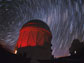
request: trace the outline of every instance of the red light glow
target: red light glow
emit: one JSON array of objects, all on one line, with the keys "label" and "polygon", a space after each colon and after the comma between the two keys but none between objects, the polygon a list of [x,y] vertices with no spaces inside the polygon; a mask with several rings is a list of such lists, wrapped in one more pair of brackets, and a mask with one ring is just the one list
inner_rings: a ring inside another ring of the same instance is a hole
[{"label": "red light glow", "polygon": [[51,39],[51,33],[45,29],[37,27],[31,27],[33,26],[29,27],[23,27],[20,31],[20,35],[18,40],[17,43],[16,47],[20,48],[21,47],[34,46],[38,46],[36,45],[43,46],[44,44],[44,42],[49,42],[49,39]]}]

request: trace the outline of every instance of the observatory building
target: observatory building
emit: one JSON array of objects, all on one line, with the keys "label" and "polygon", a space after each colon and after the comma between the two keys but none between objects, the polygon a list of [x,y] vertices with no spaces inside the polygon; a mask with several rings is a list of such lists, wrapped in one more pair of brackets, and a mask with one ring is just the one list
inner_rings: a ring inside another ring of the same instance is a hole
[{"label": "observatory building", "polygon": [[23,56],[27,58],[31,58],[33,60],[51,60],[52,56],[51,51],[52,53],[51,48],[51,43],[52,35],[50,30],[47,24],[40,20],[32,20],[30,21],[29,21],[25,24],[23,26],[20,31],[19,37],[17,41],[16,48],[17,51],[17,55],[19,55]]}]

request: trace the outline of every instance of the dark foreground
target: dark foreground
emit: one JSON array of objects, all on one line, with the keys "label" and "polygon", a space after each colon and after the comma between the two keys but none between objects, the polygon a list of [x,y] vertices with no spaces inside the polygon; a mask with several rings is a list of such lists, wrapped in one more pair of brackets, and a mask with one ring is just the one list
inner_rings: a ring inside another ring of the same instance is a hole
[{"label": "dark foreground", "polygon": [[[2,48],[0,48],[0,63],[34,63],[30,61],[33,59],[28,58],[30,59],[24,58],[26,57],[16,55],[8,52]],[[39,62],[40,63],[84,63],[84,52],[83,50],[80,54],[76,54],[71,56],[59,58],[58,59],[46,60],[40,61],[42,60],[38,60]]]}]

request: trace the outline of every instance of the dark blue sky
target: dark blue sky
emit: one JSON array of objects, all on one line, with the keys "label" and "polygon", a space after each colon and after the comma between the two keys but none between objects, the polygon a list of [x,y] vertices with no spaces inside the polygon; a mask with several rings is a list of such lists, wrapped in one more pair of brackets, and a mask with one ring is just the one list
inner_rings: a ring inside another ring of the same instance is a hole
[{"label": "dark blue sky", "polygon": [[24,23],[25,23],[32,19],[38,19],[42,20],[49,25],[50,28],[52,32],[53,37],[52,42],[52,50],[53,48],[52,54],[56,57],[69,55],[69,53],[68,49],[70,46],[73,39],[77,38],[81,41],[84,41],[84,5],[83,0],[0,0],[0,40],[3,40],[8,47],[13,50],[18,38],[19,32],[19,31]]}]

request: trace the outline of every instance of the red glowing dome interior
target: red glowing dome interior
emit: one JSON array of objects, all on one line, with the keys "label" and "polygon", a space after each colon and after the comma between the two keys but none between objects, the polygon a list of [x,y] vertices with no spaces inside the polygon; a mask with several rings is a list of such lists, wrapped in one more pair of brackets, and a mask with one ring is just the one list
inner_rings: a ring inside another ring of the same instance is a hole
[{"label": "red glowing dome interior", "polygon": [[51,38],[51,33],[47,30],[43,28],[32,26],[25,26],[27,27],[23,27],[20,31],[20,34],[18,39],[16,47],[18,48],[30,46],[35,46],[40,45],[38,46],[43,46],[45,42],[50,42]]}]

